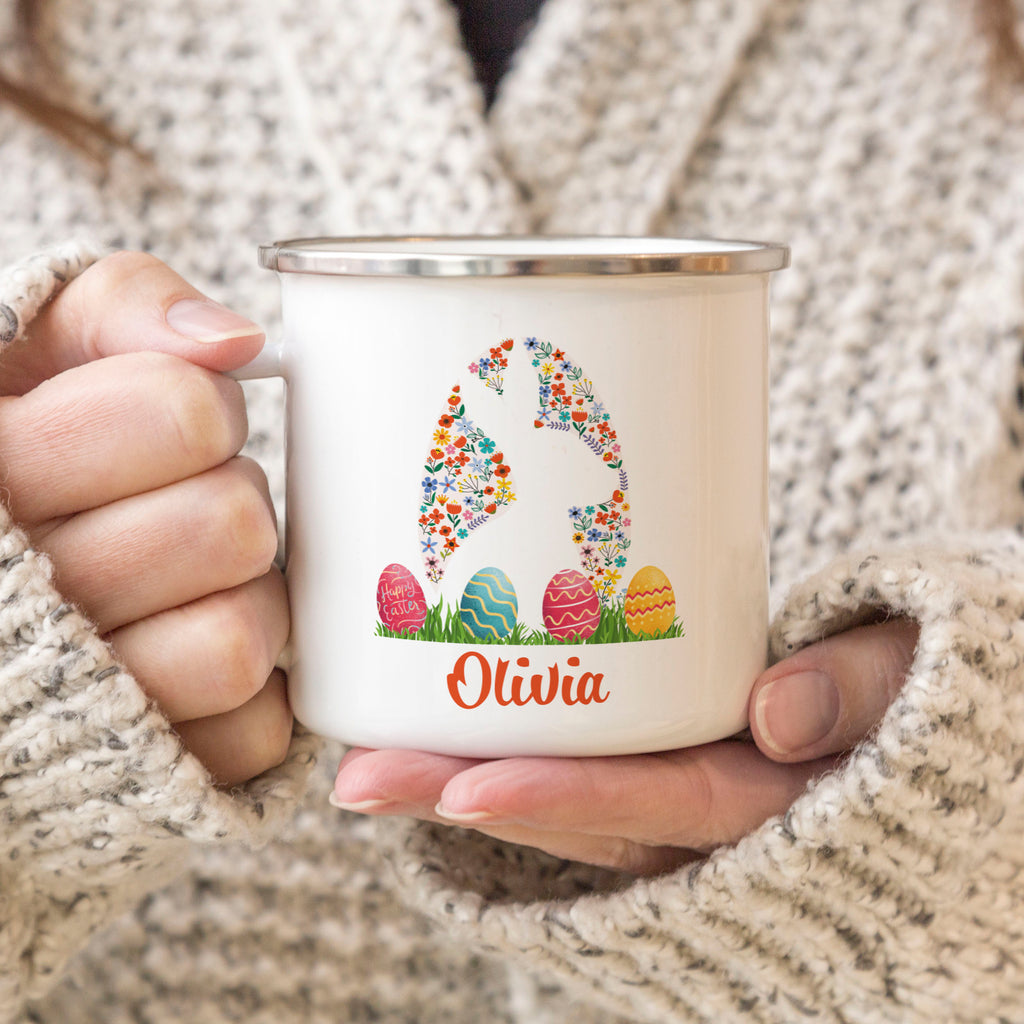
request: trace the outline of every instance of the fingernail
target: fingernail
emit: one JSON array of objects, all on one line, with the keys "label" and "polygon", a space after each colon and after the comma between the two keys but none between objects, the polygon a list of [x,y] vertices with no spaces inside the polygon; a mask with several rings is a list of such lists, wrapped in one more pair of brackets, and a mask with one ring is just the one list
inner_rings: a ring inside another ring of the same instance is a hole
[{"label": "fingernail", "polygon": [[263,330],[255,323],[208,299],[182,299],[173,304],[166,312],[166,321],[173,330],[184,336],[201,343],[214,343],[238,337],[244,337],[262,334]]},{"label": "fingernail", "polygon": [[438,803],[435,808],[435,813],[447,820],[458,823],[475,823],[495,820],[496,816],[491,812],[483,810],[464,812],[457,812],[446,809],[442,803]]},{"label": "fingernail", "polygon": [[363,813],[374,811],[389,805],[391,801],[384,799],[369,799],[361,801],[348,802],[340,800],[332,790],[328,798],[328,802],[335,808]]},{"label": "fingernail", "polygon": [[816,671],[806,671],[783,676],[761,689],[755,702],[754,717],[762,738],[771,749],[780,754],[791,754],[817,742],[826,736],[835,726],[839,713],[839,695],[836,685],[827,674]]}]

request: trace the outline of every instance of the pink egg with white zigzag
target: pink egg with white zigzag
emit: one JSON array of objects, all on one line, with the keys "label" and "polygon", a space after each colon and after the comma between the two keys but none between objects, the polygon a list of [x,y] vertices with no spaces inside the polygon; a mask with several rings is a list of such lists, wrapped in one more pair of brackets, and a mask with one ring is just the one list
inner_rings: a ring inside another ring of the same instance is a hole
[{"label": "pink egg with white zigzag", "polygon": [[561,640],[572,638],[579,640],[587,639],[597,630],[601,616],[601,607],[597,592],[586,576],[573,568],[556,572],[545,589],[542,604],[543,622],[552,637]]},{"label": "pink egg with white zigzag", "polygon": [[400,563],[392,563],[383,570],[378,581],[377,596],[377,606],[381,622],[389,630],[400,633],[414,634],[423,626],[427,613],[427,603],[421,586],[411,572]]}]

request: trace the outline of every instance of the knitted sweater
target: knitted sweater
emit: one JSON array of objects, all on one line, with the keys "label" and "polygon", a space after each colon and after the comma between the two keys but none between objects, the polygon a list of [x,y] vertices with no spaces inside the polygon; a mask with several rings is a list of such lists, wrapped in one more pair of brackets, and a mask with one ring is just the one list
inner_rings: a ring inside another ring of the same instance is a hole
[{"label": "knitted sweater", "polygon": [[[0,511],[0,1018],[49,1022],[548,1021],[1024,1021],[1024,579],[1021,349],[1024,338],[1024,95],[995,99],[985,91],[985,49],[958,0],[548,0],[488,115],[444,0],[177,0],[147,4],[58,0],[52,27],[79,98],[154,157],[150,167],[123,152],[106,172],[88,166],[9,109],[0,112],[0,340],[18,338],[43,301],[96,255],[69,237],[151,250],[208,293],[276,329],[274,279],[254,266],[254,243],[294,235],[444,232],[651,232],[778,239],[792,244],[794,267],[774,279],[772,374],[772,657],[889,611],[918,618],[921,637],[907,682],[876,732],[781,816],[687,868],[642,881],[546,857],[465,831],[339,814],[325,802],[339,750],[299,731],[286,764],[229,794],[218,791],[84,619],[54,591],[46,561]],[[281,494],[279,385],[250,385],[252,443]]]}]

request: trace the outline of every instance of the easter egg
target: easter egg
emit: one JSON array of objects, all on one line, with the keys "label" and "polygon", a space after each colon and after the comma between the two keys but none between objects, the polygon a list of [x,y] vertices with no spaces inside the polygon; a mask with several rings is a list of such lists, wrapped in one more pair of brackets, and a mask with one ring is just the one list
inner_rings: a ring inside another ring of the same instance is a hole
[{"label": "easter egg", "polygon": [[401,564],[392,563],[383,570],[379,578],[377,589],[377,604],[380,620],[387,629],[396,632],[416,633],[423,626],[427,612],[427,603],[421,586],[411,572]]},{"label": "easter egg", "polygon": [[675,594],[666,574],[655,566],[645,566],[637,571],[630,582],[625,599],[624,610],[627,626],[634,635],[661,633],[669,629],[675,619]]},{"label": "easter egg", "polygon": [[467,630],[478,639],[500,639],[508,635],[515,626],[518,610],[516,593],[507,575],[497,567],[485,567],[476,572],[466,586],[460,604],[460,618]]},{"label": "easter egg", "polygon": [[560,640],[575,637],[581,640],[590,637],[597,629],[601,616],[601,607],[597,592],[587,577],[577,570],[567,569],[558,572],[552,577],[545,590],[542,603],[542,611],[544,624],[551,636]]}]

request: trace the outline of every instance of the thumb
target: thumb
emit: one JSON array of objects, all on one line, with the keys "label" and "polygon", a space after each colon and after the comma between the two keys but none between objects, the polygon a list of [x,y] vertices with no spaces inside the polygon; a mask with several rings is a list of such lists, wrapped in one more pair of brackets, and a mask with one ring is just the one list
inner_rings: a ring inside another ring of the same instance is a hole
[{"label": "thumb", "polygon": [[917,642],[919,627],[914,620],[900,618],[843,632],[802,650],[768,669],[755,683],[750,700],[751,733],[762,752],[775,761],[790,762],[810,760],[851,748],[876,726],[905,681]]},{"label": "thumb", "polygon": [[145,350],[174,354],[204,368],[222,372],[240,367],[258,355],[264,340],[262,327],[209,299],[155,257],[138,252],[119,252],[103,258],[73,280],[39,314],[22,342],[4,354],[2,392],[21,393],[65,370],[107,356]]}]

